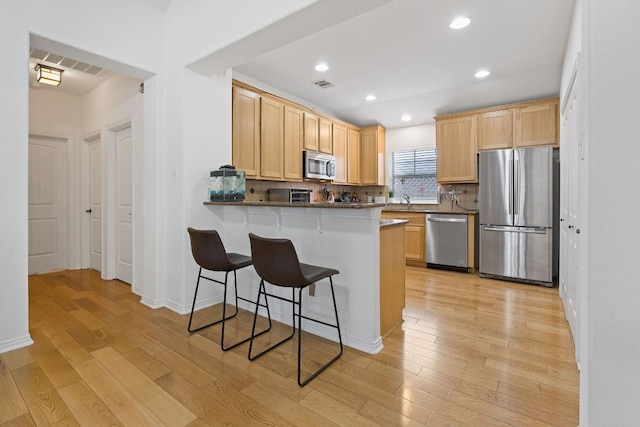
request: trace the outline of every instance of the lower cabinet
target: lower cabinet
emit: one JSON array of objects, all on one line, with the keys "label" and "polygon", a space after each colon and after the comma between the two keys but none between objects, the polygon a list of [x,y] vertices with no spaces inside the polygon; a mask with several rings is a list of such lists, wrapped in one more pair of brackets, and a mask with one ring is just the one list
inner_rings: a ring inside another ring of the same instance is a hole
[{"label": "lower cabinet", "polygon": [[418,212],[390,211],[383,211],[381,217],[384,219],[404,219],[410,221],[405,227],[405,253],[406,263],[410,265],[426,266],[426,214]]},{"label": "lower cabinet", "polygon": [[380,333],[383,337],[389,333],[403,322],[402,313],[405,303],[405,260],[403,252],[405,240],[405,225],[402,224],[380,227]]}]

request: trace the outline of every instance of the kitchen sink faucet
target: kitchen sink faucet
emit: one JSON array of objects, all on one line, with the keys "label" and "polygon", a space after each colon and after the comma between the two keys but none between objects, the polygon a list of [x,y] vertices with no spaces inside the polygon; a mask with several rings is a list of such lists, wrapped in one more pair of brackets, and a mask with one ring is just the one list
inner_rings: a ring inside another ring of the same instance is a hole
[{"label": "kitchen sink faucet", "polygon": [[407,209],[411,209],[411,205],[410,196],[408,194],[404,194],[403,197],[404,201],[405,199],[407,203]]}]

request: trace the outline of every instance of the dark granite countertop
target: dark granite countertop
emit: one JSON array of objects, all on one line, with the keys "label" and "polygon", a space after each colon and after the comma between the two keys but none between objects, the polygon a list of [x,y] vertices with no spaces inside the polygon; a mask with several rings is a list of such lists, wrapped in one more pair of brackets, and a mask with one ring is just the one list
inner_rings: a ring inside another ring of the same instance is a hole
[{"label": "dark granite countertop", "polygon": [[409,223],[409,221],[407,220],[393,219],[381,219],[380,222],[380,228],[397,225],[403,225]]},{"label": "dark granite countertop", "polygon": [[473,214],[477,215],[480,211],[467,211],[457,210],[453,211],[423,208],[417,207],[419,208],[406,209],[406,207],[402,208],[389,208],[387,204],[387,207],[383,209],[383,212],[388,212],[411,213],[422,213],[426,214],[427,213],[448,214],[469,215]]},{"label": "dark granite countertop", "polygon": [[219,202],[213,202],[205,201],[204,205],[233,206],[245,206],[268,207],[282,207],[305,208],[320,208],[343,209],[366,209],[384,207],[387,205],[383,203],[346,203],[334,202],[318,203],[314,202],[310,203],[296,202],[294,203],[282,202],[248,201]]}]

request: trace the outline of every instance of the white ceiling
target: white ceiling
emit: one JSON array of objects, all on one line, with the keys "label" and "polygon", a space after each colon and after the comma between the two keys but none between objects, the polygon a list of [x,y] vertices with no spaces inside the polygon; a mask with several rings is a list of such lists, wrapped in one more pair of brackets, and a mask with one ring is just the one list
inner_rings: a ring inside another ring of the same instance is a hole
[{"label": "white ceiling", "polygon": [[[560,86],[561,69],[575,0],[395,0],[363,14],[303,38],[238,66],[233,69],[333,112],[339,118],[361,126],[379,123],[388,128],[394,128],[432,122],[434,115],[558,95]],[[471,23],[467,28],[455,31],[447,27],[452,19],[461,15],[471,18]],[[331,69],[323,73],[315,71],[313,67],[319,60],[327,63]],[[488,69],[493,74],[482,80],[475,79],[474,74],[480,69]],[[330,82],[332,87],[321,89],[311,83],[321,79]],[[370,93],[376,94],[377,100],[369,103],[363,98]],[[405,113],[414,118],[408,124],[399,119]]]},{"label": "white ceiling", "polygon": [[[388,129],[433,122],[434,115],[558,95],[562,63],[575,0],[394,0],[355,17],[321,30],[234,67],[234,71],[293,95],[332,113],[339,118],[357,125],[381,124]],[[105,68],[97,76],[60,66],[64,70],[63,83],[54,90],[81,95],[115,74]],[[449,21],[460,15],[468,16],[472,22],[467,28],[455,31],[448,28]],[[164,10],[172,0],[142,0]],[[482,68],[490,70],[492,75],[480,81],[473,74]],[[322,74],[312,68],[319,61],[326,62],[331,68]],[[312,83],[319,80],[325,80],[334,85],[323,90]],[[365,96],[372,93],[378,97],[374,102],[365,101]],[[399,119],[404,114],[412,115],[412,122],[404,122]],[[30,80],[35,78],[33,57],[30,66]]]}]

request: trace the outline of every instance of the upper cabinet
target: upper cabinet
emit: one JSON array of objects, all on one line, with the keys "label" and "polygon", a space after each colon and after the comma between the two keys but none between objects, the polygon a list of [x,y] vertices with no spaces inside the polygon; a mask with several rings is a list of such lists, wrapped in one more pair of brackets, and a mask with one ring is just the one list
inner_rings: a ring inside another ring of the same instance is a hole
[{"label": "upper cabinet", "polygon": [[317,151],[319,150],[319,118],[316,114],[305,112],[304,115],[304,142],[303,146],[304,150]]},{"label": "upper cabinet", "polygon": [[361,162],[360,166],[361,180],[361,184],[368,185],[385,185],[385,129],[381,126],[373,126],[361,130]]},{"label": "upper cabinet", "polygon": [[506,108],[498,107],[484,110],[478,113],[478,151],[494,149],[549,145],[558,146],[558,98],[553,98],[511,105]]},{"label": "upper cabinet", "polygon": [[283,179],[283,158],[284,154],[283,135],[283,104],[273,99],[265,97],[261,97],[261,111],[260,172],[260,178],[279,180],[277,179]]},{"label": "upper cabinet", "polygon": [[318,151],[329,154],[333,153],[332,128],[332,121],[326,118],[320,117],[318,125]]},{"label": "upper cabinet", "polygon": [[477,183],[477,152],[482,150],[503,149],[532,146],[558,146],[558,126],[558,98],[546,99],[445,115],[436,117],[437,175],[438,183]]},{"label": "upper cabinet", "polygon": [[558,131],[559,125],[558,111],[559,103],[558,98],[525,104],[517,110],[516,131],[516,135],[515,146],[519,147],[549,145],[555,146],[559,145]]},{"label": "upper cabinet", "polygon": [[284,114],[283,159],[283,179],[293,181],[302,181],[302,158],[303,124],[303,119],[304,115],[303,111],[288,105],[284,105]]},{"label": "upper cabinet", "polygon": [[332,119],[313,112],[302,106],[234,80],[232,102],[233,125],[232,146],[233,163],[237,169],[244,170],[248,178],[257,179],[303,182],[303,150],[323,152],[336,155],[336,184],[367,185],[385,185],[385,129],[379,125],[362,129],[336,119]]},{"label": "upper cabinet", "polygon": [[360,138],[360,133],[358,129],[351,128],[347,128],[347,183],[352,184],[361,184],[360,171],[360,157],[361,153]]},{"label": "upper cabinet", "polygon": [[246,177],[254,178],[258,177],[260,170],[260,96],[243,88],[233,87],[232,100],[233,104],[232,109],[232,161],[236,168],[245,171]]},{"label": "upper cabinet", "polygon": [[477,182],[476,149],[476,118],[473,114],[465,116],[446,119],[436,119],[436,149],[437,157],[436,161],[437,181],[444,183],[454,183]]},{"label": "upper cabinet", "polygon": [[347,182],[347,127],[341,124],[334,123],[332,127],[333,139],[333,154],[336,158],[336,175],[333,183],[346,184]]}]

